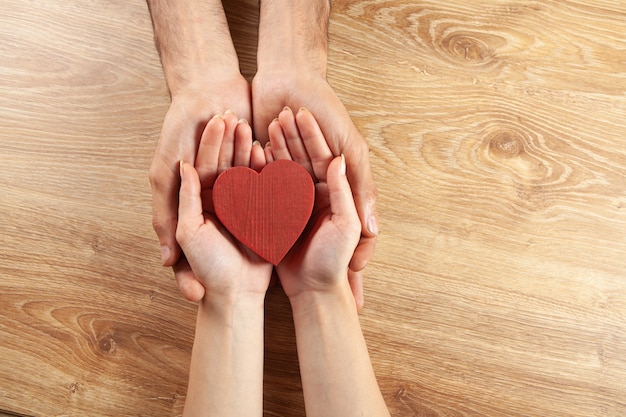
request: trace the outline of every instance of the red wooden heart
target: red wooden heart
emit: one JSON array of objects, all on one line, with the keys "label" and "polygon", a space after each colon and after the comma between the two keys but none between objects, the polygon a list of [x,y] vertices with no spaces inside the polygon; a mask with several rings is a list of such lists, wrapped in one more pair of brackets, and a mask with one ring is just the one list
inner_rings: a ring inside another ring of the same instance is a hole
[{"label": "red wooden heart", "polygon": [[215,213],[221,222],[236,239],[263,258],[274,265],[278,265],[297,240],[307,224],[313,209],[315,188],[311,176],[302,166],[295,162],[287,160],[279,160],[269,164],[259,173],[247,167],[234,167],[226,170],[219,175],[213,187],[213,201]]}]

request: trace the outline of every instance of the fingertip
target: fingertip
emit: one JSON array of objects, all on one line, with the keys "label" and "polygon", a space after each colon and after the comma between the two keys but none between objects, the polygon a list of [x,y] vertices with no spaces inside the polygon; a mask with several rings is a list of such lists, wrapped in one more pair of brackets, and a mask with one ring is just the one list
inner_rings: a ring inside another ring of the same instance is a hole
[{"label": "fingertip", "polygon": [[341,159],[339,171],[340,175],[345,176],[346,174],[346,164],[345,155],[342,153],[340,156]]},{"label": "fingertip", "polygon": [[275,159],[273,154],[273,150],[270,142],[268,141],[263,149],[267,165],[268,164],[274,162]]},{"label": "fingertip", "polygon": [[267,162],[264,150],[261,144],[258,140],[255,140],[252,145],[250,157],[250,168],[258,172],[265,166]]},{"label": "fingertip", "polygon": [[361,237],[357,246],[350,261],[349,268],[354,271],[362,271],[367,265],[374,254],[376,238],[372,237],[361,236]]},{"label": "fingertip", "polygon": [[162,245],[161,248],[161,260],[163,265],[166,266],[166,264],[169,260],[171,256],[171,250],[169,246],[167,245]]},{"label": "fingertip", "polygon": [[364,198],[360,195],[355,196],[355,201],[357,205],[357,209],[362,225],[362,232],[364,236],[374,238],[380,233],[380,229],[378,215],[376,208],[376,200],[369,192]]},{"label": "fingertip", "polygon": [[189,301],[194,302],[199,302],[204,297],[205,293],[205,289],[203,285],[198,281],[194,279],[193,281],[189,281],[183,286],[179,287],[182,295]]},{"label": "fingertip", "polygon": [[369,216],[367,222],[367,229],[372,236],[373,237],[377,236],[379,233],[379,226],[377,216],[376,214]]},{"label": "fingertip", "polygon": [[205,294],[205,289],[195,276],[187,260],[183,256],[173,267],[176,281],[181,293],[188,301],[197,302],[203,298]]},{"label": "fingertip", "polygon": [[176,236],[177,221],[176,219],[172,219],[165,224],[159,220],[158,216],[155,214],[153,217],[153,227],[156,233],[160,243],[160,256],[162,265],[168,267],[176,263],[180,255],[180,249],[176,241]]},{"label": "fingertip", "polygon": [[365,304],[363,286],[363,277],[361,271],[355,271],[348,269],[348,277],[349,283],[355,302],[357,312],[361,312]]},{"label": "fingertip", "polygon": [[249,123],[244,119],[240,119],[242,120],[239,120],[235,128],[235,135],[241,139],[245,139],[250,141],[251,143],[252,141],[252,128]]},{"label": "fingertip", "polygon": [[328,167],[327,172],[327,183],[331,189],[344,192],[348,191],[350,195],[350,199],[352,199],[350,187],[346,174],[346,157],[342,154],[334,158],[333,158]]},{"label": "fingertip", "polygon": [[161,260],[162,266],[166,267],[170,267],[177,263],[180,257],[181,250],[177,243],[173,243],[175,244],[170,243],[166,243],[161,245]]}]

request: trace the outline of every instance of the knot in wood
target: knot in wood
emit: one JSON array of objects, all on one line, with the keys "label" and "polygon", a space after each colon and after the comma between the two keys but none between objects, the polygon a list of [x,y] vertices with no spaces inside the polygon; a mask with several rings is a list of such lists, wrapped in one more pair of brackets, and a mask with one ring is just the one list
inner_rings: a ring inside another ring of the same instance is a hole
[{"label": "knot in wood", "polygon": [[116,343],[112,336],[107,334],[98,341],[98,346],[99,350],[105,354],[109,355],[114,353],[116,350]]},{"label": "knot in wood", "polygon": [[81,391],[82,391],[82,387],[80,383],[78,382],[72,382],[72,383],[68,385],[68,391],[70,395],[75,394]]},{"label": "knot in wood", "polygon": [[491,61],[494,55],[493,51],[489,44],[491,39],[488,36],[476,33],[462,32],[455,32],[442,39],[441,44],[442,48],[455,59],[475,64],[482,64]]},{"label": "knot in wood", "polygon": [[495,158],[500,159],[510,159],[518,156],[524,152],[524,147],[523,140],[516,132],[507,130],[501,131],[495,133],[488,138],[488,146],[490,155]]}]

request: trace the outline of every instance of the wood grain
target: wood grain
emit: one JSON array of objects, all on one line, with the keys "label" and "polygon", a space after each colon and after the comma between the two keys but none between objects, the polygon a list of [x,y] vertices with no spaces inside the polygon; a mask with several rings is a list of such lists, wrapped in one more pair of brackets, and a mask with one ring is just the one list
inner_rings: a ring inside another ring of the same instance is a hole
[{"label": "wood grain", "polygon": [[[331,19],[329,80],[370,144],[373,170],[378,183],[382,229],[374,258],[366,270],[366,305],[361,320],[382,391],[393,416],[626,416],[626,107],[626,3],[611,1],[487,1],[335,0]],[[160,267],[157,241],[150,226],[151,208],[147,172],[169,98],[153,42],[148,12],[144,2],[67,1],[56,2],[0,0],[0,167],[0,410],[31,416],[180,415],[183,406],[196,307],[182,300],[169,271]],[[289,304],[279,289],[272,289],[266,302],[265,416],[304,416],[304,411]],[[256,1],[226,2],[244,73],[249,79],[254,72]]]}]

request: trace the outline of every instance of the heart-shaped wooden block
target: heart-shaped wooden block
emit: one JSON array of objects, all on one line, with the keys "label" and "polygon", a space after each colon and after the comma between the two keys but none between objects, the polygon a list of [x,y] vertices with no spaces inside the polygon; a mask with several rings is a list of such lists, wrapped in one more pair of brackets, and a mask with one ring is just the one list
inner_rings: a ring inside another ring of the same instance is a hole
[{"label": "heart-shaped wooden block", "polygon": [[235,238],[261,257],[274,265],[278,265],[298,239],[307,224],[313,210],[315,189],[311,176],[300,164],[289,160],[277,160],[264,167],[260,173],[246,167],[234,167],[226,170],[219,175],[213,187],[213,201],[215,212],[221,222]]}]

